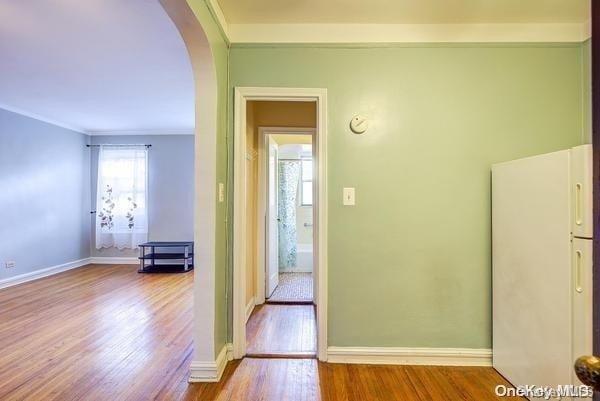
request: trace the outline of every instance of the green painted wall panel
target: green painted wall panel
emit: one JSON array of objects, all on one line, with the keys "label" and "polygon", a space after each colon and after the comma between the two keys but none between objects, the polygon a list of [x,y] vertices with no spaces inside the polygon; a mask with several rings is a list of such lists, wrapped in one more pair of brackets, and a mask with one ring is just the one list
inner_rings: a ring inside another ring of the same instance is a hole
[{"label": "green painted wall panel", "polygon": [[[490,167],[493,163],[570,147],[582,143],[583,93],[581,45],[551,45],[381,46],[369,49],[362,46],[233,46],[230,55],[230,86],[322,87],[328,89],[329,281],[329,346],[491,347]],[[367,133],[361,136],[350,133],[348,123],[355,113],[366,114],[372,123]],[[341,205],[343,187],[356,187],[357,206],[348,208]],[[229,111],[231,136],[233,115]]]}]

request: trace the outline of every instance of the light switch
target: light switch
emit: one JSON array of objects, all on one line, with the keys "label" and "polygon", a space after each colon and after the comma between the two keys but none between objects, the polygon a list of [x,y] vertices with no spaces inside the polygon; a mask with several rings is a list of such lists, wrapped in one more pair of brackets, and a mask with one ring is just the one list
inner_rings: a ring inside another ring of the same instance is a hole
[{"label": "light switch", "polygon": [[224,202],[224,196],[225,198],[224,189],[224,185],[223,183],[219,183],[218,186],[218,198],[219,202]]},{"label": "light switch", "polygon": [[354,206],[355,204],[355,188],[343,188],[343,205],[348,206]]}]

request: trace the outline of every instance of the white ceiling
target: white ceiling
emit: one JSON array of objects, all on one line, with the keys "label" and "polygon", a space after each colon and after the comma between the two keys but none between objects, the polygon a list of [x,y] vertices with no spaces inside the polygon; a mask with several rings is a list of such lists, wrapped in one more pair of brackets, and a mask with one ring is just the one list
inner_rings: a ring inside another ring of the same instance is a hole
[{"label": "white ceiling", "polygon": [[194,87],[191,67],[185,46],[176,28],[157,0],[0,0],[0,107],[85,132],[100,131],[140,131],[174,133],[184,133],[194,128]]},{"label": "white ceiling", "polygon": [[590,0],[217,0],[229,24],[307,24],[322,23],[345,24],[452,24],[493,23],[570,23],[583,22],[589,19]]}]

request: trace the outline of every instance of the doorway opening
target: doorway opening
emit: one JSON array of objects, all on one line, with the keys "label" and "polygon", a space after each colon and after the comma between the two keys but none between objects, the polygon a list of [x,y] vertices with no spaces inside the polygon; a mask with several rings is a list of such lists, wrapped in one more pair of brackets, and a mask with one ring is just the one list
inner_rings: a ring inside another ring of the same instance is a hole
[{"label": "doorway opening", "polygon": [[326,252],[325,151],[325,91],[320,89],[253,88],[236,88],[234,172],[234,290],[233,352],[235,359],[246,356],[315,357],[326,361]]},{"label": "doorway opening", "polygon": [[[266,183],[258,185],[259,189],[265,191],[266,204],[260,204],[259,209],[264,209],[264,218],[266,231],[264,247],[266,256],[264,265],[256,268],[265,270],[265,297],[267,303],[313,304],[313,220],[313,138],[314,130],[308,129],[286,134],[284,129],[260,127],[259,134],[264,140],[259,144],[264,146],[265,160],[258,160],[266,169],[264,176],[260,175],[259,181],[264,179]],[[259,273],[257,280],[264,279]]]}]

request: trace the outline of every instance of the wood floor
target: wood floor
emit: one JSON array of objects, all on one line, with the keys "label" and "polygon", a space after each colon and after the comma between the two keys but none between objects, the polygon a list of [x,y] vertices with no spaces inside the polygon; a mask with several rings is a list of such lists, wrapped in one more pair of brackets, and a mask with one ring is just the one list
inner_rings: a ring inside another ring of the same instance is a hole
[{"label": "wood floor", "polygon": [[448,400],[464,400],[483,401],[495,399],[493,386],[506,383],[492,368],[398,367],[324,364],[312,359],[247,359],[230,362],[220,384],[188,384],[188,368],[192,358],[192,274],[148,275],[136,274],[136,266],[89,266],[57,275],[0,291],[0,400],[66,401],[73,400],[98,401],[137,400],[267,401],[308,401],[401,400],[405,401]]},{"label": "wood floor", "polygon": [[429,401],[462,401],[521,400],[513,397],[497,398],[494,393],[494,387],[498,384],[507,384],[492,368],[462,367],[381,366],[326,364],[313,359],[257,359],[247,358],[241,361],[230,362],[220,383],[211,385],[191,385],[183,395],[184,400],[210,401],[241,400],[248,401]]},{"label": "wood floor", "polygon": [[81,400],[152,399],[171,383],[185,379],[192,352],[192,293],[193,273],[161,275],[136,274],[137,265],[97,266],[92,265],[0,291],[0,400]]},{"label": "wood floor", "polygon": [[316,355],[316,334],[315,311],[313,305],[292,305],[265,304],[256,306],[247,324],[246,336],[247,340],[247,355],[277,355],[281,354],[310,357]]}]

